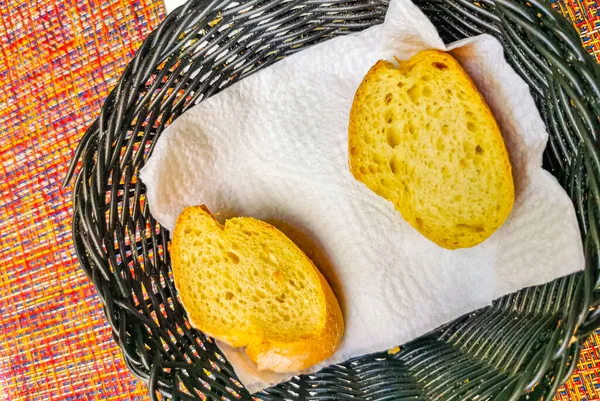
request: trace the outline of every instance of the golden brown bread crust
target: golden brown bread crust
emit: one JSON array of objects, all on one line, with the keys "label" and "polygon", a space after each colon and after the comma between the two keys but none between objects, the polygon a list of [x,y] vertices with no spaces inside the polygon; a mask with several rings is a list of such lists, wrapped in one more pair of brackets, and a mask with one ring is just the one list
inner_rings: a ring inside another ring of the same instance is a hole
[{"label": "golden brown bread crust", "polygon": [[[285,335],[274,332],[266,332],[252,328],[248,330],[235,330],[209,321],[197,303],[198,290],[191,284],[194,272],[185,261],[190,256],[189,243],[185,230],[190,230],[190,220],[201,211],[212,219],[203,221],[210,227],[217,227],[225,233],[225,227],[219,223],[205,206],[194,206],[185,209],[178,218],[172,237],[171,251],[174,280],[182,303],[187,312],[190,323],[207,334],[234,347],[246,347],[246,354],[257,364],[259,369],[280,372],[298,372],[320,362],[332,355],[342,338],[344,327],[342,314],[336,298],[325,279],[309,258],[282,233],[270,224],[250,218],[237,218],[238,224],[243,221],[263,229],[266,234],[278,241],[285,241],[288,246],[294,246],[294,256],[304,258],[302,263],[311,267],[307,279],[317,283],[321,296],[319,310],[323,319],[312,335]],[[199,263],[197,269],[204,268]],[[237,249],[241,256],[242,249]]]},{"label": "golden brown bread crust", "polygon": [[341,310],[336,298],[328,284],[316,267],[325,295],[327,312],[325,325],[319,335],[301,338],[294,342],[266,341],[251,344],[247,347],[246,352],[250,359],[258,365],[259,370],[270,370],[276,372],[295,372],[302,371],[327,359],[333,354],[342,338],[344,330],[344,322]]}]

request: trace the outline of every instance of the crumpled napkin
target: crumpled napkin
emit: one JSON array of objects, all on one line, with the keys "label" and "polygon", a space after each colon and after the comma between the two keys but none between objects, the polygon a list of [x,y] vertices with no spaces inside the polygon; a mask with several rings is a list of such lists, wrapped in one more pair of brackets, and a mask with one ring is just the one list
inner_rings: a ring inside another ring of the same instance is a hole
[{"label": "crumpled napkin", "polygon": [[164,0],[164,5],[167,12],[167,13],[171,13],[173,10],[179,6],[184,4],[186,0]]},{"label": "crumpled napkin", "polygon": [[[171,230],[178,215],[186,205],[205,204],[222,218],[252,216],[274,224],[303,248],[325,275],[340,300],[347,328],[340,347],[331,358],[314,367],[311,372],[356,356],[384,350],[420,336],[464,314],[487,305],[496,298],[528,286],[541,284],[582,269],[584,262],[581,239],[572,203],[554,178],[541,168],[547,133],[526,84],[505,62],[501,45],[494,38],[484,35],[445,46],[430,21],[408,0],[392,0],[385,23],[354,35],[336,38],[297,53],[211,97],[182,115],[165,131],[140,175],[146,186],[151,213],[164,226]],[[418,51],[431,48],[449,50],[465,68],[492,109],[502,131],[512,162],[516,188],[515,207],[505,224],[489,239],[475,248],[449,251],[424,238],[406,222],[391,204],[351,177],[347,162],[347,124],[354,93],[369,68],[378,60],[408,59]],[[243,383],[253,392],[287,379],[290,375],[258,371],[242,351],[219,344]]]}]

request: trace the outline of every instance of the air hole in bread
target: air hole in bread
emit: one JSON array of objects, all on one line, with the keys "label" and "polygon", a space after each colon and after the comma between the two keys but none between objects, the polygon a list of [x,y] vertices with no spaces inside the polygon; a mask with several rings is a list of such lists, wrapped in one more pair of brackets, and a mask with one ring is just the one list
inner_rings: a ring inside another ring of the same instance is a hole
[{"label": "air hole in bread", "polygon": [[439,62],[435,62],[431,65],[433,65],[433,67],[439,70],[444,70],[448,69],[448,67],[445,63]]},{"label": "air hole in bread", "polygon": [[421,96],[420,89],[417,85],[414,85],[408,89],[407,92],[409,97],[413,103],[417,103]]},{"label": "air hole in bread", "polygon": [[397,174],[398,172],[398,170],[397,161],[395,157],[391,157],[389,165],[390,165],[390,169],[393,174]]},{"label": "air hole in bread", "polygon": [[441,106],[437,106],[437,104],[434,104],[434,106],[429,105],[426,107],[426,111],[427,115],[436,119],[440,118],[441,110],[442,112],[442,108]]},{"label": "air hole in bread", "polygon": [[381,184],[382,185],[386,187],[391,187],[393,183],[392,181],[387,178],[383,177],[380,182]]},{"label": "air hole in bread", "polygon": [[228,300],[232,300],[234,296],[234,294],[232,292],[228,291],[225,294],[225,299]]},{"label": "air hole in bread", "polygon": [[238,264],[240,260],[238,255],[236,253],[229,251],[225,253],[229,261],[234,264]]},{"label": "air hole in bread", "polygon": [[385,103],[389,103],[388,104],[392,101],[392,95],[391,93],[387,93],[385,96]]},{"label": "air hole in bread", "polygon": [[431,80],[431,76],[427,75],[423,75],[422,77],[421,75],[421,80],[425,81],[426,82],[430,81]]},{"label": "air hole in bread", "polygon": [[400,144],[401,138],[400,132],[394,127],[390,127],[387,131],[387,143],[390,147],[394,148]]},{"label": "air hole in bread", "polygon": [[467,130],[470,132],[475,132],[475,131],[477,128],[476,124],[470,121],[468,121],[467,124]]},{"label": "air hole in bread", "polygon": [[423,89],[422,95],[426,97],[431,97],[432,95],[432,91],[430,87],[429,86],[425,86]]},{"label": "air hole in bread", "polygon": [[476,153],[479,154],[483,154],[483,148],[479,145],[477,145],[475,149]]},{"label": "air hole in bread", "polygon": [[388,108],[383,115],[384,120],[388,123],[391,123],[393,120],[394,115],[393,114],[393,110],[390,108]]},{"label": "air hole in bread", "polygon": [[483,226],[479,225],[463,224],[457,224],[456,228],[457,227],[459,229],[471,231],[476,233],[480,233],[484,231],[484,230]]},{"label": "air hole in bread", "polygon": [[409,131],[409,132],[412,136],[415,141],[419,139],[419,130],[414,126],[412,122],[409,121],[408,125]]},{"label": "air hole in bread", "polygon": [[433,109],[431,105],[427,105],[426,108],[426,114],[431,117],[435,117],[433,115]]}]

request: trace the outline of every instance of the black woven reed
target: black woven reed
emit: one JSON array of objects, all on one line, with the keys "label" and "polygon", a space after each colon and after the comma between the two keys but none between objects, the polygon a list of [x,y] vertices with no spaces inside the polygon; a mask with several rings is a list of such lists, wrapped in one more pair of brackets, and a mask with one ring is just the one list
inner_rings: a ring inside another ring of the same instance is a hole
[{"label": "black woven reed", "polygon": [[[115,337],[132,372],[148,384],[152,399],[170,398],[177,400],[250,398],[213,342],[190,326],[173,287],[167,243],[169,234],[150,216],[143,186],[136,176],[165,127],[192,105],[285,56],[332,37],[358,31],[383,21],[387,6],[386,0],[244,0],[240,2],[192,0],[172,13],[144,42],[107,99],[99,116],[81,140],[66,181],[70,180],[78,160],[83,161],[75,180],[73,238],[81,265],[98,290]],[[541,286],[522,290],[403,347],[399,353],[368,356],[327,368],[318,374],[303,376],[257,395],[259,399],[434,400],[487,400],[548,399],[574,370],[582,342],[600,324],[599,259],[600,152],[598,147],[600,103],[600,73],[597,64],[583,49],[573,26],[541,0],[420,0],[416,2],[434,22],[446,42],[486,32],[500,39],[513,68],[527,81],[551,136],[545,156],[545,165],[560,181],[575,204],[585,248],[586,271]]]}]

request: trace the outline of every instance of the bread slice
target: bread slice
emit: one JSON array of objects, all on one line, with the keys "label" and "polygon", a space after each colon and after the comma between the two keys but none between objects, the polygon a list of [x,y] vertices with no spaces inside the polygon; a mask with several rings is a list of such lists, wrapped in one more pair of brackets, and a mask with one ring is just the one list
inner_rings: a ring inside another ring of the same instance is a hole
[{"label": "bread slice", "polygon": [[172,237],[171,252],[174,281],[192,326],[234,347],[247,347],[246,352],[259,369],[280,372],[293,372],[303,370],[331,356],[342,338],[344,326],[341,310],[335,297],[327,282],[312,262],[295,244],[276,228],[264,222],[248,217],[234,218],[221,225],[204,206],[186,207],[178,218]]},{"label": "bread slice", "polygon": [[442,247],[450,249],[471,247],[485,240],[504,223],[510,212],[514,201],[514,188],[510,162],[504,142],[496,122],[489,108],[464,70],[451,55],[439,51],[424,51],[396,67],[387,61],[379,61],[368,72],[357,91],[352,106],[349,124],[349,163],[352,174],[376,193],[390,201],[408,222],[423,235]]}]

